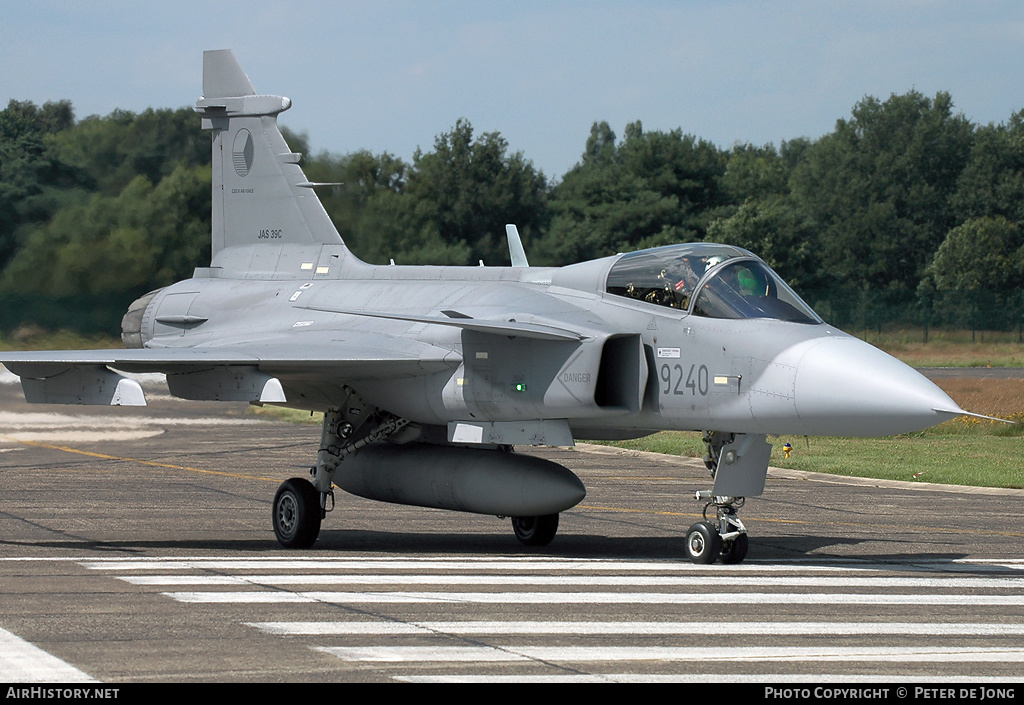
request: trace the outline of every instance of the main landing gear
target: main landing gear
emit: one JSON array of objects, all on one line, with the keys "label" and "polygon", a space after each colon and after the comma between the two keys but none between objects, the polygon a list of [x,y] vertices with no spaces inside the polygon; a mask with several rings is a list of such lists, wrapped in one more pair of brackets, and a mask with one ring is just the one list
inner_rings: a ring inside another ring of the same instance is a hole
[{"label": "main landing gear", "polygon": [[559,514],[549,514],[551,515],[520,517],[512,517],[511,522],[515,535],[525,546],[546,546],[553,540],[557,531],[559,520]]},{"label": "main landing gear", "polygon": [[[477,449],[446,445],[447,429],[442,426],[418,425],[365,403],[350,389],[342,407],[326,410],[316,465],[310,470],[311,479],[291,478],[280,486],[273,501],[272,520],[275,535],[283,548],[308,549],[318,538],[322,521],[334,507],[334,485],[364,498],[409,505],[474,512],[511,518],[514,534],[524,546],[546,546],[556,537],[559,521],[559,513],[544,513],[577,503],[584,493],[582,483],[568,469],[546,460],[512,456],[510,446]],[[544,489],[543,502],[521,489],[538,483]],[[336,472],[346,462],[343,472]]]},{"label": "main landing gear", "polygon": [[324,415],[322,438],[316,464],[310,471],[312,481],[301,478],[293,478],[282,483],[275,496],[272,514],[274,532],[282,546],[289,548],[309,548],[318,537],[322,520],[334,506],[333,473],[342,460],[368,444],[388,438],[406,426],[408,421],[372,408],[362,400],[349,388],[348,398],[342,408],[328,410]]},{"label": "main landing gear", "polygon": [[275,533],[280,543],[286,548],[308,548],[314,543],[319,534],[323,512],[320,505],[319,494],[311,482],[302,478],[293,478],[282,483],[275,496],[273,506],[273,524]]}]

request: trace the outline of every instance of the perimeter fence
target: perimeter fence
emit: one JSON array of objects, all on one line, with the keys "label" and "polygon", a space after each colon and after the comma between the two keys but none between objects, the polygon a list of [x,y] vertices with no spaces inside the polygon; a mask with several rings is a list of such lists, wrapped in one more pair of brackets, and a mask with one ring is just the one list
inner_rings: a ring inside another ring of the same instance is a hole
[{"label": "perimeter fence", "polygon": [[899,329],[916,331],[920,341],[926,343],[938,331],[969,331],[972,342],[997,334],[1000,339],[1024,343],[1024,290],[1011,290],[951,290],[920,293],[901,291],[803,291],[799,294],[827,322],[843,330],[862,337]]},{"label": "perimeter fence", "polygon": [[4,337],[17,339],[30,332],[47,331],[69,331],[85,335],[108,335],[114,337],[120,336],[121,318],[135,299],[147,292],[143,289],[102,295],[50,296],[34,294],[0,294],[0,332]]}]

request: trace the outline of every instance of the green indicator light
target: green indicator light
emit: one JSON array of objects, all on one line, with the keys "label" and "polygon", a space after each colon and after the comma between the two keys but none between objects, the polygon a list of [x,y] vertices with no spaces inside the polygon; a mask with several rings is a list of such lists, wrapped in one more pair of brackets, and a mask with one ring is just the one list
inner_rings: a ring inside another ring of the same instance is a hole
[{"label": "green indicator light", "polygon": [[522,392],[526,391],[527,387],[525,383],[518,383],[514,385],[514,390],[518,392]]}]

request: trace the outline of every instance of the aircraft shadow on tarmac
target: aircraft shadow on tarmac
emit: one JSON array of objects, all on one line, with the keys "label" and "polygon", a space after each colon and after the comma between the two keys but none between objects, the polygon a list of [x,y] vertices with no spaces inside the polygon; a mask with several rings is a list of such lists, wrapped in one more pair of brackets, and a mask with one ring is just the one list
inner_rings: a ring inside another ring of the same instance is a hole
[{"label": "aircraft shadow on tarmac", "polygon": [[[312,549],[334,555],[369,552],[386,554],[503,555],[544,556],[574,558],[627,560],[687,560],[681,549],[682,536],[638,537],[609,537],[604,535],[564,534],[545,547],[527,547],[504,533],[440,533],[430,532],[349,530],[322,530]],[[282,549],[271,536],[265,540],[195,539],[161,540],[60,541],[43,543],[48,548],[88,551],[142,553],[155,550],[173,550],[177,552],[229,551],[237,553],[270,553],[302,557],[306,555]],[[808,559],[820,558],[824,562],[835,562],[836,556],[812,556],[811,552],[832,546],[860,544],[861,540],[835,537],[782,537],[757,540],[751,543],[751,557],[758,560],[785,562],[798,558],[804,565]],[[859,559],[899,564],[904,556],[900,554],[883,554]],[[936,559],[947,560],[963,556],[945,555]],[[917,561],[919,555],[906,557]]]},{"label": "aircraft shadow on tarmac", "polygon": [[[96,559],[98,554],[148,555],[157,550],[192,555],[209,551],[296,557],[315,560],[317,556],[344,557],[347,553],[412,554],[440,554],[452,557],[463,555],[528,556],[586,559],[687,561],[680,548],[681,537],[629,537],[611,538],[599,535],[563,535],[550,545],[542,548],[525,547],[511,537],[498,534],[450,534],[353,530],[322,531],[312,553],[283,550],[274,538],[237,540],[147,540],[111,541],[71,540],[47,542],[30,542],[32,546],[65,551],[82,552],[82,558]],[[763,565],[783,565],[798,560],[801,568],[812,569],[816,566],[835,566],[837,562],[882,565],[893,571],[908,570],[919,571],[935,564],[949,564],[970,557],[963,553],[880,553],[849,555],[812,554],[819,550],[834,546],[860,544],[862,540],[836,537],[780,537],[751,541],[751,559]],[[998,566],[987,562],[974,568],[969,562],[957,564],[957,574],[1002,572]],[[28,542],[0,540],[0,546],[25,547]],[[1020,575],[1018,570],[1006,566],[1005,574]]]},{"label": "aircraft shadow on tarmac", "polygon": [[[500,554],[539,555],[572,558],[631,560],[687,560],[682,548],[683,535],[626,537],[610,537],[598,534],[562,534],[547,546],[540,548],[522,546],[510,536],[498,534],[447,534],[375,531],[323,530],[313,549],[344,551],[353,550],[387,551],[457,554]],[[860,544],[862,540],[834,537],[782,537],[751,540],[751,559],[787,561],[796,558],[804,562],[811,552],[830,546]],[[900,556],[886,555],[885,561],[899,560]]]}]

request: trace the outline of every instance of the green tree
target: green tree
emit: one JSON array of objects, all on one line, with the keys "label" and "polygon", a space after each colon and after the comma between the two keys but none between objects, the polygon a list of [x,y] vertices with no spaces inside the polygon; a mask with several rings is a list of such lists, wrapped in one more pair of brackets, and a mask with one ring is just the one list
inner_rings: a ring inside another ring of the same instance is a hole
[{"label": "green tree", "polygon": [[62,205],[61,190],[74,186],[78,181],[76,172],[61,161],[52,146],[52,136],[70,128],[74,120],[72,107],[69,101],[49,102],[40,108],[33,103],[11,100],[6,109],[0,112],[0,269],[10,260],[26,235],[26,229],[49,218]]},{"label": "green tree", "polygon": [[137,114],[119,109],[104,117],[91,116],[79,121],[74,128],[55,135],[54,148],[61,161],[80,170],[88,176],[90,190],[98,190],[108,195],[115,195],[137,176],[142,175],[154,185],[180,165],[193,166],[210,163],[210,135],[202,130],[200,122],[192,109],[150,109]]},{"label": "green tree", "polygon": [[1021,321],[1022,290],[1024,286],[1024,229],[1002,216],[984,216],[969,220],[950,231],[927,268],[918,293],[931,319],[937,323],[952,322],[960,326],[967,319],[973,328],[990,329],[1005,327]]},{"label": "green tree", "polygon": [[952,198],[952,203],[957,219],[961,222],[976,218],[1002,216],[1017,224],[1024,225],[1024,110],[1013,113],[1008,123],[996,125],[992,124],[976,129],[974,141],[969,160],[958,180],[957,189]]},{"label": "green tree", "polygon": [[180,165],[154,188],[145,176],[136,176],[116,197],[98,193],[60,210],[48,223],[35,229],[4,271],[0,287],[7,292],[38,293],[50,296],[70,296],[78,294],[103,294],[159,287],[190,276],[193,267],[209,259],[209,196],[211,181],[208,167],[187,167]]},{"label": "green tree", "polygon": [[972,149],[973,127],[965,117],[954,114],[951,96],[940,92],[932,100],[913,90],[905,95],[894,95],[884,102],[868,96],[854,107],[851,119],[838,121],[834,132],[808,147],[790,179],[793,192],[820,227],[815,245],[821,255],[821,266],[853,285],[914,291],[931,256],[957,221],[950,200]]},{"label": "green tree", "polygon": [[616,136],[614,132],[606,121],[595,122],[588,137],[582,159],[583,164],[598,165],[615,165],[617,150],[616,143]]},{"label": "green tree", "polygon": [[819,286],[812,243],[815,224],[806,213],[802,212],[790,198],[776,196],[749,200],[738,208],[732,216],[714,221],[708,228],[708,240],[742,247],[749,250],[763,259],[796,289]]},{"label": "green tree", "polygon": [[543,258],[551,264],[563,264],[640,248],[704,239],[709,221],[722,214],[721,208],[729,202],[720,184],[726,165],[725,155],[713,144],[677,130],[669,132],[644,132],[639,121],[626,126],[625,139],[618,145],[607,123],[601,122],[593,125],[581,160],[550,193],[549,204],[552,214],[551,226],[543,244]]},{"label": "green tree", "polygon": [[312,181],[328,183],[341,183],[342,186],[318,188],[318,193],[326,209],[346,244],[358,257],[369,262],[386,263],[392,255],[407,263],[404,252],[389,252],[383,237],[384,232],[397,227],[392,221],[408,178],[410,166],[401,159],[386,153],[378,155],[363,150],[342,156],[323,153],[303,164],[307,174]]},{"label": "green tree", "polygon": [[934,285],[935,289],[964,291],[987,290],[1007,291],[1024,287],[1024,229],[1002,216],[991,217],[984,216],[969,220],[949,232],[926,270],[926,284]]},{"label": "green tree", "polygon": [[735,146],[728,154],[726,168],[722,178],[722,187],[729,200],[736,203],[742,203],[750,199],[760,199],[789,193],[789,178],[791,169],[781,153],[772,144],[759,147],[747,144]]},{"label": "green tree", "polygon": [[[505,223],[516,223],[525,243],[544,226],[547,179],[519,152],[509,153],[507,141],[497,132],[486,133],[474,139],[472,126],[465,120],[459,120],[451,132],[437,136],[433,152],[417,151],[403,187],[378,189],[379,181],[374,180],[373,216],[382,231],[382,252],[404,263],[473,264],[479,259],[491,264],[508,263],[508,253],[505,237]],[[385,184],[400,176],[391,164],[383,173]]]}]

